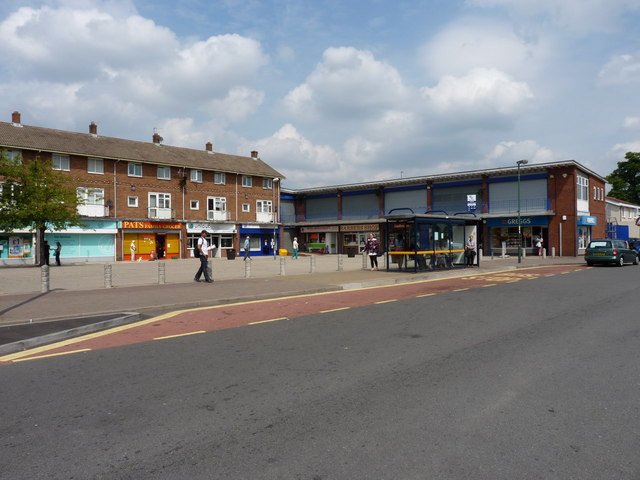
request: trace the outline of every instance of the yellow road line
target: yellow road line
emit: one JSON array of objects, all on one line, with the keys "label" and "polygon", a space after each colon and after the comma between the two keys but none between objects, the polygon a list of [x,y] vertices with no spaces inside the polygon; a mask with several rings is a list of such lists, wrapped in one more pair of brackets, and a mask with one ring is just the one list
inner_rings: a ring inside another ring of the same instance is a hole
[{"label": "yellow road line", "polygon": [[206,331],[195,331],[193,332],[186,333],[180,334],[178,334],[154,338],[154,340],[162,340],[166,339],[179,337],[193,335],[197,334],[206,333]]},{"label": "yellow road line", "polygon": [[374,304],[382,304],[391,302],[395,302],[398,300],[396,299],[390,299],[392,300],[387,300],[374,302]]},{"label": "yellow road line", "polygon": [[321,311],[318,313],[328,313],[338,311],[346,310],[352,308],[350,307],[344,307],[340,308],[333,309]]},{"label": "yellow road line", "polygon": [[453,292],[457,292],[469,290],[469,288],[463,288],[459,289],[454,289]]},{"label": "yellow road line", "polygon": [[89,351],[92,349],[80,349],[78,350],[50,354],[28,357],[30,358],[23,358],[12,360],[14,363],[32,360],[45,358],[59,356],[73,354]]},{"label": "yellow road line", "polygon": [[494,286],[498,285],[494,283],[490,284],[482,285],[483,288]]},{"label": "yellow road line", "polygon": [[[345,294],[351,292],[394,287],[435,282],[445,280],[441,278],[432,278],[400,283],[378,286],[364,287],[353,289],[293,295],[268,299],[253,300],[233,303],[191,308],[173,311],[151,318],[71,339],[0,357],[0,363],[10,361],[37,353],[43,352],[93,339],[165,320],[185,313],[247,305],[259,303],[274,302],[300,298],[339,294]],[[491,272],[475,274],[471,277],[468,273],[447,277],[446,279],[466,277],[471,278],[484,277],[514,271],[510,269],[505,269]],[[539,266],[535,267],[523,267],[518,270],[540,268],[551,268],[555,266]]]},{"label": "yellow road line", "polygon": [[429,293],[427,294],[417,295],[416,298],[432,296],[436,295],[436,293]]},{"label": "yellow road line", "polygon": [[255,325],[265,323],[274,322],[288,319],[288,317],[279,317],[281,318],[276,318],[267,320],[252,322],[247,325]]}]

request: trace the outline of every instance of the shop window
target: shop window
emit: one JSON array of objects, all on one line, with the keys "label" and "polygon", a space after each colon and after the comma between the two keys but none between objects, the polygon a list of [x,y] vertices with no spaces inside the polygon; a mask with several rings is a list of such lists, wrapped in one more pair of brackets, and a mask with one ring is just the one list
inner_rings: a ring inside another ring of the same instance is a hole
[{"label": "shop window", "polygon": [[128,163],[128,176],[135,177],[142,177],[142,165],[138,163]]},{"label": "shop window", "polygon": [[52,159],[53,166],[53,170],[70,171],[70,160],[68,155],[53,154]]},{"label": "shop window", "polygon": [[103,159],[95,158],[88,158],[87,163],[88,161],[88,167],[87,169],[88,173],[97,174],[104,174],[104,163]]}]

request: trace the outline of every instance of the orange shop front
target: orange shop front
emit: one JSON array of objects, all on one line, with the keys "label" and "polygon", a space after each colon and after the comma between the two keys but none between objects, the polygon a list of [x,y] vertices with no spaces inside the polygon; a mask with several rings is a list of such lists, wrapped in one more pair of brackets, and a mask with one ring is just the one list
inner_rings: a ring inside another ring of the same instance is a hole
[{"label": "orange shop front", "polygon": [[[181,247],[182,223],[176,222],[128,221],[122,221],[120,226],[122,233],[123,242],[122,246],[123,260],[129,261],[133,260],[140,261],[148,260],[175,259],[181,258]],[[136,250],[131,249],[132,243]]]}]

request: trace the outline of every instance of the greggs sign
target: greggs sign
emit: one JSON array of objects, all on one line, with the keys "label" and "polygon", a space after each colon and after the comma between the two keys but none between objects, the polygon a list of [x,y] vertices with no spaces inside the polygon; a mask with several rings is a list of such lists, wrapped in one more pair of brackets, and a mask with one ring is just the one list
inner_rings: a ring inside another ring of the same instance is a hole
[{"label": "greggs sign", "polygon": [[174,229],[178,230],[182,228],[182,223],[162,222],[134,221],[122,221],[122,229]]}]

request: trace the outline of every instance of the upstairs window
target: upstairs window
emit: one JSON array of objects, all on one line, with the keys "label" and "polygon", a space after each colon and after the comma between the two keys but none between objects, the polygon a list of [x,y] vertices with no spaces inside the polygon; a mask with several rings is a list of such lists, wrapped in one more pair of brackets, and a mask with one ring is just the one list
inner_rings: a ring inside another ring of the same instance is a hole
[{"label": "upstairs window", "polygon": [[159,167],[161,166],[157,167],[157,177],[158,179],[169,180],[171,179],[171,168],[169,167]]},{"label": "upstairs window", "polygon": [[22,164],[22,156],[20,151],[14,150],[8,150],[4,151],[4,153],[5,158],[6,158],[11,162],[15,164],[20,165]]},{"label": "upstairs window", "polygon": [[225,173],[215,173],[214,176],[214,183],[223,185],[226,184],[226,177]]},{"label": "upstairs window", "polygon": [[68,171],[70,170],[70,160],[68,155],[53,154],[52,159],[53,166],[53,170]]},{"label": "upstairs window", "polygon": [[95,158],[88,158],[88,167],[87,169],[88,173],[97,174],[104,174],[104,163],[103,159]]},{"label": "upstairs window", "polygon": [[128,176],[135,177],[142,177],[142,165],[138,163],[128,163]]},{"label": "upstairs window", "polygon": [[577,175],[577,200],[584,200],[589,201],[589,191],[588,193],[589,182],[588,178]]},{"label": "upstairs window", "polygon": [[192,169],[191,172],[191,182],[196,183],[202,183],[202,170],[196,170]]},{"label": "upstairs window", "polygon": [[269,178],[264,178],[262,179],[263,189],[273,189],[273,179]]},{"label": "upstairs window", "polygon": [[242,178],[242,186],[245,187],[252,187],[252,177],[250,176],[243,175]]}]

